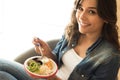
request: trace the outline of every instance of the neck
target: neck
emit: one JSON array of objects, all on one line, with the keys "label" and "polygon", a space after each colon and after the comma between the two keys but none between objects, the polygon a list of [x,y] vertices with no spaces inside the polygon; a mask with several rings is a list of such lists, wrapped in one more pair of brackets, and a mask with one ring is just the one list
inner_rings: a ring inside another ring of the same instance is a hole
[{"label": "neck", "polygon": [[95,42],[99,37],[100,36],[97,36],[93,35],[95,36],[87,35],[82,34],[80,38],[79,39],[78,44],[81,43],[90,43],[91,44]]}]

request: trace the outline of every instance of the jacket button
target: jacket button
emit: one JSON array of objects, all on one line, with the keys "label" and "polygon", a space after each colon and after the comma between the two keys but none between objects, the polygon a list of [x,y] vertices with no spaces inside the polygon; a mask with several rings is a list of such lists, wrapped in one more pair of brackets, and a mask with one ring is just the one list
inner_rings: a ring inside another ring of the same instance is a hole
[{"label": "jacket button", "polygon": [[64,53],[64,51],[61,52]]},{"label": "jacket button", "polygon": [[74,44],[72,44],[72,47],[74,47]]},{"label": "jacket button", "polygon": [[84,75],[81,75],[81,77],[84,77]]}]

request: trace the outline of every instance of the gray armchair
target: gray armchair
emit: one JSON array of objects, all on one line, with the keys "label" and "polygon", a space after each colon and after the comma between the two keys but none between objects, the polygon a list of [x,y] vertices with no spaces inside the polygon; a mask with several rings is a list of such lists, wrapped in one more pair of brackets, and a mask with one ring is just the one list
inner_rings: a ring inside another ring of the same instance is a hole
[{"label": "gray armchair", "polygon": [[[26,59],[30,57],[40,55],[36,53],[34,49],[35,48],[32,48],[30,49],[16,57],[14,60],[22,64],[23,64]],[[54,49],[54,48],[56,44],[59,40],[60,39],[53,39],[55,40],[51,40],[47,41],[48,45],[52,48],[50,49]]]}]

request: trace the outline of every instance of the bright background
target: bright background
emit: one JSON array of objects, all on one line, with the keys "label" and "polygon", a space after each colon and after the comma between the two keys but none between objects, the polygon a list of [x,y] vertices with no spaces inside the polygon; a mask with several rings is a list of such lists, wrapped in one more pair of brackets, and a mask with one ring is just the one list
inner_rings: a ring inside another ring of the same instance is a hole
[{"label": "bright background", "polygon": [[35,46],[32,44],[32,40],[34,36],[36,36],[44,40],[45,41],[53,39],[61,38],[62,35],[64,31],[65,27],[69,20],[71,12],[71,10],[73,7],[73,1],[75,0],[0,0],[0,58],[4,58],[9,60],[13,60],[15,57],[29,49],[30,48]]}]

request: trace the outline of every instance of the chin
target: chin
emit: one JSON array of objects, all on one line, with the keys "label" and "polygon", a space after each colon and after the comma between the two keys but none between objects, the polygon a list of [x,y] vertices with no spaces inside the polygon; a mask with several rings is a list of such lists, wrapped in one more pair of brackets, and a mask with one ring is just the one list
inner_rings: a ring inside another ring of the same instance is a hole
[{"label": "chin", "polygon": [[78,31],[82,34],[86,34],[86,31],[82,30],[80,30]]}]

